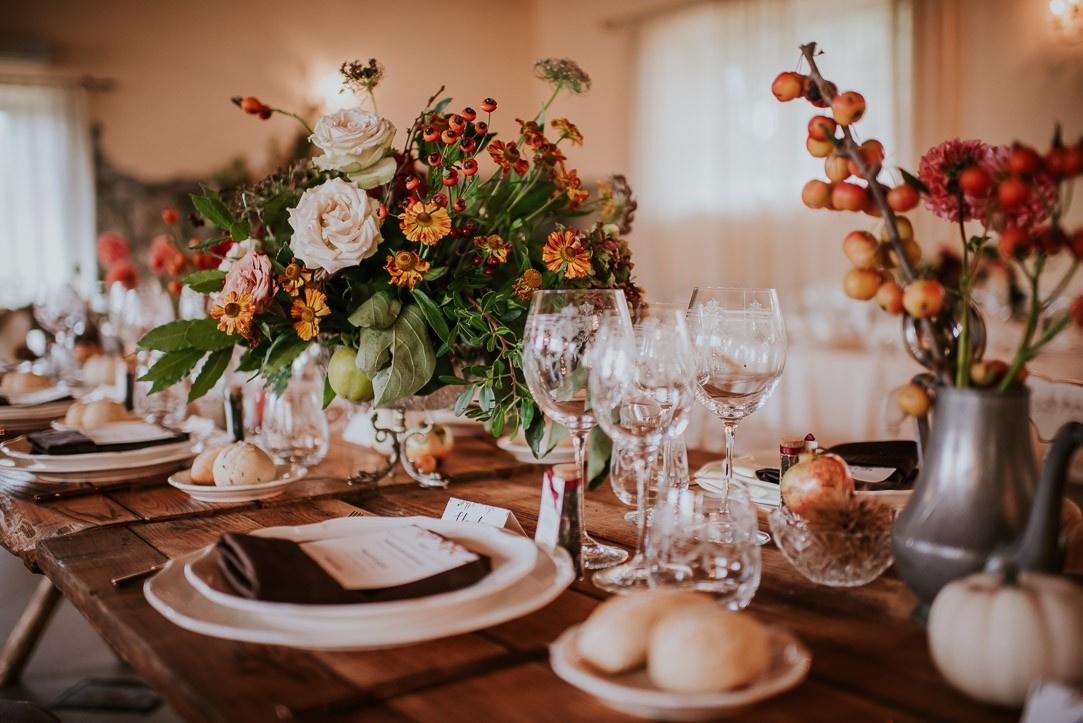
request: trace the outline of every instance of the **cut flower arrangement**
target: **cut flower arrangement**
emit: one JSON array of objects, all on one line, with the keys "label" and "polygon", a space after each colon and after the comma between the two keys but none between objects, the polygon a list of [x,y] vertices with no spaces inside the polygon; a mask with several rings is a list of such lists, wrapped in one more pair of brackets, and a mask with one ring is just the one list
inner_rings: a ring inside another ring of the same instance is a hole
[{"label": "cut flower arrangement", "polygon": [[566,118],[547,119],[547,111],[560,92],[583,93],[591,79],[571,60],[546,59],[535,64],[536,76],[552,85],[552,94],[536,116],[515,120],[517,131],[505,140],[490,127],[498,102],[491,98],[453,112],[439,89],[412,121],[398,146],[394,123],[378,114],[374,92],[384,73],[378,61],[343,63],[344,88],[366,99],[366,106],[326,114],[311,129],[300,116],[248,97],[232,99],[242,110],[263,119],[285,114],[303,124],[319,154],[283,168],[254,185],[224,195],[207,188],[192,200],[198,213],[217,229],[200,250],[222,254],[220,267],[189,274],[183,282],[208,296],[209,318],[176,321],[151,330],[139,344],[163,354],[142,378],[159,391],[194,373],[190,399],[206,394],[229,368],[236,346],[242,349],[235,369],[261,376],[269,387],[281,389],[289,380],[292,362],[315,343],[328,349],[325,404],[337,396],[378,406],[452,385],[461,387],[455,411],[485,422],[494,436],[522,429],[537,454],[547,427],[521,375],[521,339],[530,295],[537,289],[620,288],[634,309],[640,298],[626,241],[635,205],[624,177],[614,176],[588,192],[565,154],[584,142],[579,129]]}]

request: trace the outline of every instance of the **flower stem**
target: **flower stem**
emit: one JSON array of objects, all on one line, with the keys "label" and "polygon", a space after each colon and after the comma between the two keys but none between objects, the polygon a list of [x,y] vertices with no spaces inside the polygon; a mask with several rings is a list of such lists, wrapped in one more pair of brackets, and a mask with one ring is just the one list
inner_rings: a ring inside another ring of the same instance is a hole
[{"label": "flower stem", "polygon": [[290,111],[277,108],[271,108],[271,111],[277,113],[285,115],[293,118],[296,120],[305,128],[309,135],[313,134],[313,130],[305,120],[299,115]]},{"label": "flower stem", "polygon": [[957,355],[955,386],[959,388],[965,388],[969,386],[970,376],[969,372],[972,347],[969,318],[970,314],[971,276],[969,253],[969,247],[963,217],[963,212],[965,200],[961,191],[958,195],[958,226],[961,238],[962,248],[962,276],[960,280],[961,316]]}]

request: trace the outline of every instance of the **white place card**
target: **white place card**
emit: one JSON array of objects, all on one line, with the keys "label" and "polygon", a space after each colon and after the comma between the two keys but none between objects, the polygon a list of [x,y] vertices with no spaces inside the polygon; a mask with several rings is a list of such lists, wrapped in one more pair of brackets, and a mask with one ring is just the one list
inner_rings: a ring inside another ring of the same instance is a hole
[{"label": "white place card", "polygon": [[560,476],[553,474],[552,469],[547,469],[543,477],[539,514],[534,538],[536,543],[550,550],[556,547],[559,542],[560,525],[564,501],[565,487],[565,481]]},{"label": "white place card", "polygon": [[463,522],[468,522],[488,525],[505,529],[526,536],[525,532],[512,512],[508,509],[465,500],[453,496],[448,502],[442,515],[441,519]]},{"label": "white place card", "polygon": [[892,467],[864,466],[858,465],[849,465],[851,475],[855,481],[873,484],[877,484],[885,482],[896,472],[896,468]]},{"label": "white place card", "polygon": [[478,560],[479,555],[429,530],[413,525],[374,531],[366,534],[302,543],[301,548],[344,588],[352,590],[388,588],[419,581]]}]

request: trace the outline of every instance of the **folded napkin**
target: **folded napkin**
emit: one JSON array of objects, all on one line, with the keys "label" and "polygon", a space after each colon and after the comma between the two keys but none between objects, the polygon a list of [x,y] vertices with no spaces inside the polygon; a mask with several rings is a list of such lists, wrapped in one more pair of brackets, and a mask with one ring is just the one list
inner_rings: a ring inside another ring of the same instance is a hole
[{"label": "folded napkin", "polygon": [[[839,444],[825,451],[840,455],[851,467],[886,468],[893,470],[883,481],[873,482],[855,480],[855,489],[860,490],[886,490],[909,489],[916,478],[918,471],[918,455],[916,442],[903,440],[890,440]],[[756,470],[756,477],[763,481],[779,483],[779,471],[776,467]]]},{"label": "folded napkin", "polygon": [[133,434],[122,440],[115,435],[104,435],[98,440],[77,431],[45,431],[28,434],[27,438],[30,443],[32,454],[49,455],[69,455],[108,452],[121,452],[186,441],[189,437],[188,433],[159,428],[153,434],[139,435]]},{"label": "folded napkin", "polygon": [[406,600],[449,592],[474,585],[491,571],[491,560],[481,554],[473,561],[447,571],[413,582],[386,588],[360,589],[346,589],[304,551],[300,544],[289,540],[231,533],[224,533],[217,544],[220,571],[237,594],[246,598],[274,602],[309,604],[342,604]]}]

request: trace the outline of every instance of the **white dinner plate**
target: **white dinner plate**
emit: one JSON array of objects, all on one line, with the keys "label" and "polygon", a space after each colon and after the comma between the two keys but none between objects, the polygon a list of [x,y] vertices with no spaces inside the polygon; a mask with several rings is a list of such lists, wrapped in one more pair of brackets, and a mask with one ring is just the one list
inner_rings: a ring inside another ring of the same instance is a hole
[{"label": "white dinner plate", "polygon": [[47,422],[51,420],[64,417],[73,400],[69,399],[31,406],[18,406],[10,405],[0,406],[0,425],[11,426],[17,423],[36,422]]},{"label": "white dinner plate", "polygon": [[194,456],[199,442],[191,439],[172,443],[155,445],[133,450],[113,452],[97,452],[84,454],[56,455],[32,454],[29,440],[24,435],[1,443],[0,448],[9,458],[25,465],[32,465],[25,468],[35,471],[62,472],[91,471],[118,468],[128,468],[143,466],[186,456]]},{"label": "white dinner plate", "polygon": [[306,476],[308,469],[300,465],[280,464],[276,466],[275,478],[266,482],[256,484],[219,486],[212,484],[195,484],[191,482],[191,469],[179,472],[169,477],[167,481],[172,486],[184,492],[195,499],[207,502],[229,503],[259,500],[276,496],[284,492],[286,487]]},{"label": "white dinner plate", "polygon": [[550,453],[540,458],[535,457],[529,445],[521,438],[500,437],[496,443],[499,448],[510,453],[520,462],[528,464],[549,465],[561,464],[574,462],[574,451],[568,446],[558,444]]},{"label": "white dinner plate", "polygon": [[144,595],[150,605],[172,622],[185,629],[201,634],[238,641],[315,650],[340,651],[358,651],[397,647],[464,633],[497,625],[533,612],[550,603],[565,590],[576,576],[570,556],[561,547],[550,553],[539,551],[534,569],[518,583],[486,600],[487,604],[461,614],[455,612],[410,616],[409,621],[400,624],[392,620],[314,620],[287,616],[258,614],[222,605],[206,597],[189,582],[184,572],[185,566],[199,555],[199,551],[170,561],[162,571],[144,583]]},{"label": "white dinner plate", "polygon": [[727,692],[697,693],[679,693],[662,690],[651,682],[645,670],[641,669],[618,675],[607,675],[595,669],[583,660],[576,650],[575,641],[579,625],[567,629],[550,647],[550,664],[558,677],[589,694],[613,709],[637,717],[658,720],[692,721],[713,719],[737,713],[749,706],[799,685],[807,675],[811,662],[810,652],[792,634],[773,627],[768,628],[772,653],[770,667],[765,674],[747,686]]},{"label": "white dinner plate", "polygon": [[255,532],[259,536],[295,539],[302,536],[305,541],[346,537],[392,526],[417,525],[460,543],[469,549],[490,558],[492,567],[490,573],[473,585],[446,593],[408,600],[354,604],[314,605],[259,601],[235,595],[218,570],[219,552],[211,545],[184,567],[189,582],[207,598],[222,605],[259,614],[338,620],[396,619],[447,611],[454,607],[456,614],[462,614],[469,603],[482,602],[524,579],[537,566],[538,546],[530,539],[495,527],[423,517],[393,518],[374,517],[340,518],[344,524],[323,528],[319,537],[290,535],[291,529],[269,528]]}]

